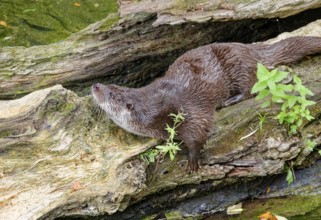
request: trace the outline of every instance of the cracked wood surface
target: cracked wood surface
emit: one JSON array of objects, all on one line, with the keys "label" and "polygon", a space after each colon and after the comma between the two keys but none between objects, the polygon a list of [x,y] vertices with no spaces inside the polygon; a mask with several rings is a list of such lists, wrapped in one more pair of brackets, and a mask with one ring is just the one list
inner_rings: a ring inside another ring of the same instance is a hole
[{"label": "cracked wood surface", "polygon": [[[205,181],[212,180],[227,184],[232,179],[236,180],[244,178],[261,177],[282,172],[287,161],[293,161],[298,165],[302,163],[310,153],[304,146],[304,139],[308,137],[320,144],[321,132],[320,120],[321,96],[321,55],[309,57],[292,66],[306,84],[316,95],[312,98],[318,103],[310,110],[316,119],[309,123],[304,123],[299,136],[288,137],[285,127],[279,126],[273,116],[279,108],[275,107],[264,111],[260,109],[260,103],[250,99],[217,112],[215,126],[216,132],[209,140],[202,155],[203,167],[199,172],[191,174],[186,172],[187,158],[185,152],[180,152],[173,161],[166,159],[156,166],[147,166],[137,158],[140,153],[157,144],[156,140],[138,137],[124,131],[94,111],[90,96],[81,97],[59,85],[37,91],[16,100],[0,101],[0,182],[0,219],[53,219],[60,216],[94,216],[113,213],[124,210],[130,205],[158,192],[164,192],[174,188],[197,184]],[[308,35],[321,36],[321,21],[316,21],[295,32],[282,35],[277,39],[294,35]],[[258,112],[270,114],[262,132],[258,132]],[[180,201],[194,194],[192,190],[176,199]]]},{"label": "cracked wood surface", "polygon": [[[316,0],[276,1],[259,0],[253,1],[223,1],[192,1],[188,4],[184,1],[145,1],[120,1],[119,18],[118,14],[111,14],[105,19],[94,24],[63,41],[48,45],[35,46],[30,48],[18,47],[8,47],[0,48],[0,99],[9,99],[16,98],[33,91],[60,84],[84,94],[88,94],[88,88],[93,82],[118,83],[129,86],[139,86],[162,74],[171,63],[182,53],[194,47],[215,42],[236,40],[246,42],[256,41],[264,39],[268,36],[274,36],[282,23],[280,18],[287,17],[305,10],[321,7],[321,2]],[[299,18],[293,22],[293,29],[306,19]],[[253,18],[275,18],[267,25],[268,19],[262,20]]]},{"label": "cracked wood surface", "polygon": [[230,0],[210,0],[188,1],[178,0],[174,1],[168,0],[163,0],[160,5],[159,2],[150,0],[143,0],[138,2],[134,0],[120,0],[120,13],[122,16],[136,13],[158,13],[158,19],[152,24],[156,26],[163,24],[173,24],[171,25],[187,22],[203,22],[211,20],[224,20],[222,21],[231,20],[249,19],[264,18],[276,18],[274,17],[282,18],[290,16],[305,10],[308,8],[317,8],[321,6],[321,2],[317,0],[287,0],[281,1],[259,0],[240,1]]}]

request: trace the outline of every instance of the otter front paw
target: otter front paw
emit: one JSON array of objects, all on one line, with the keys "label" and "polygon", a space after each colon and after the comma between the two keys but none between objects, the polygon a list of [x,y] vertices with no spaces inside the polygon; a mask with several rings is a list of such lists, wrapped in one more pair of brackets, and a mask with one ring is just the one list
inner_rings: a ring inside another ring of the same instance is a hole
[{"label": "otter front paw", "polygon": [[197,172],[199,168],[199,154],[198,156],[196,152],[190,152],[189,155],[189,160],[188,167],[190,172]]}]

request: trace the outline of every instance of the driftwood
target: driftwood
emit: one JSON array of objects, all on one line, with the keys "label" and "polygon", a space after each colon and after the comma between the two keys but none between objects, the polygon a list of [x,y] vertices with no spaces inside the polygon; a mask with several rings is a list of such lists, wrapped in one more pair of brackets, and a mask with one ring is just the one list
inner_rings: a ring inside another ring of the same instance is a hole
[{"label": "driftwood", "polygon": [[[309,123],[305,122],[297,136],[288,137],[286,126],[279,126],[273,115],[280,109],[276,106],[263,111],[260,107],[260,103],[251,99],[230,107],[222,109],[216,114],[215,133],[209,140],[202,155],[203,167],[198,173],[189,174],[186,169],[187,159],[184,150],[177,155],[173,162],[167,158],[160,163],[148,166],[139,159],[139,154],[156,145],[158,141],[129,134],[98,113],[95,109],[90,96],[80,97],[76,93],[58,85],[33,92],[19,99],[0,101],[0,219],[53,219],[58,217],[79,216],[103,216],[112,219],[133,219],[170,210],[175,207],[183,216],[215,213],[224,210],[227,206],[250,197],[259,197],[272,182],[266,176],[282,173],[287,164],[298,166],[308,162],[310,151],[305,148],[305,140],[308,138],[320,144],[321,73],[321,55],[310,57],[292,66],[306,84],[316,95],[312,98],[318,103],[310,109],[315,119]],[[122,79],[138,86],[140,81],[156,76],[149,71],[159,68],[163,70],[168,63],[184,50],[207,42],[205,35],[201,34],[199,43],[189,45],[195,38],[176,44],[183,35],[185,25],[177,25],[179,36],[172,41],[167,37],[166,26],[152,26],[160,17],[153,14],[135,15],[133,19],[138,22],[126,27],[115,26],[109,30],[100,27],[108,21],[95,24],[83,32],[57,44],[27,48],[3,48],[0,52],[0,59],[7,61],[0,64],[0,93],[3,98],[15,97],[18,91],[22,94],[58,83],[75,88],[84,81],[82,88],[96,78],[106,74],[109,81]],[[277,39],[294,35],[321,36],[321,21],[316,21],[301,29],[292,33],[282,35]],[[256,112],[266,113],[270,116],[261,131],[257,130],[259,120]],[[167,57],[170,53],[174,53],[161,64],[151,65],[157,60]],[[147,41],[139,41],[138,32],[145,36]],[[159,41],[153,52],[148,52],[155,41]],[[118,25],[132,23],[126,19]],[[205,27],[200,24],[194,24],[200,30]],[[231,198],[229,192],[239,192]],[[232,191],[233,186],[238,186],[240,190]],[[122,54],[122,59],[116,56],[117,52]],[[197,30],[192,27],[185,32]],[[138,31],[155,30],[148,33]],[[160,37],[161,30],[166,32]],[[245,180],[251,180],[248,186]],[[259,183],[261,188],[255,190]],[[250,188],[256,192],[249,193]],[[272,191],[278,197],[277,191]],[[319,6],[315,2],[313,7]]]},{"label": "driftwood", "polygon": [[[215,5],[214,3],[220,1],[200,1],[203,3],[190,3],[184,6],[184,1],[166,1],[161,4],[155,1],[143,0],[145,1],[121,1],[120,13],[123,17],[113,14],[103,20],[91,25],[86,29],[75,34],[63,41],[48,45],[36,46],[30,48],[18,47],[10,47],[0,48],[0,99],[16,98],[36,90],[58,84],[86,94],[91,83],[99,81],[107,83],[111,82],[131,86],[139,86],[162,74],[173,61],[182,53],[192,48],[218,41],[232,41],[251,42],[265,40],[275,36],[282,31],[291,31],[303,26],[310,22],[321,18],[320,8],[291,17],[287,17],[306,10],[321,7],[321,2],[317,0],[291,0],[274,2],[266,0],[259,0],[243,3],[239,0],[234,3],[222,3]],[[171,2],[177,2],[177,5],[167,5]],[[149,9],[158,8],[158,13]]]}]

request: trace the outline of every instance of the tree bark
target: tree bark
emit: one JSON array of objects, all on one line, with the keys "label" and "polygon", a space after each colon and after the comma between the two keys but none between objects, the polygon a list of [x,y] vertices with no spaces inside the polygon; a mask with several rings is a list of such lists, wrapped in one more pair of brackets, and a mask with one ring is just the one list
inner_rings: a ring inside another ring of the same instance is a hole
[{"label": "tree bark", "polygon": [[[59,84],[77,91],[81,94],[88,94],[88,87],[94,82],[116,83],[129,86],[139,86],[162,74],[171,63],[180,55],[189,49],[214,42],[227,41],[251,42],[265,40],[275,36],[282,31],[291,31],[321,17],[320,8],[315,10],[292,17],[287,17],[306,10],[321,7],[320,1],[312,0],[281,1],[277,3],[264,0],[258,0],[244,3],[237,1],[237,3],[223,3],[216,1],[202,1],[198,3],[185,5],[182,1],[166,1],[162,3],[145,0],[143,1],[120,1],[120,16],[112,14],[106,18],[73,35],[64,41],[48,45],[36,46],[28,48],[20,47],[10,47],[0,48],[0,99],[7,99],[16,98],[36,90]],[[169,2],[176,2],[178,5],[168,5]],[[158,14],[153,9],[159,8]],[[216,5],[212,2],[220,3]]]},{"label": "tree bark", "polygon": [[[216,132],[209,140],[202,156],[203,166],[199,172],[191,174],[187,172],[187,159],[186,152],[180,152],[173,162],[167,158],[161,162],[148,166],[139,159],[139,154],[156,145],[158,141],[129,134],[108,120],[94,107],[90,96],[81,97],[72,91],[58,85],[33,92],[19,99],[0,101],[0,219],[54,219],[58,217],[79,216],[101,216],[97,218],[116,218],[121,215],[130,219],[145,215],[127,207],[145,207],[146,215],[159,213],[177,205],[177,210],[185,216],[223,211],[227,206],[250,197],[256,197],[267,190],[263,187],[254,191],[256,186],[268,186],[271,182],[269,176],[282,173],[286,165],[299,166],[310,161],[310,152],[304,144],[307,138],[320,144],[321,88],[321,55],[307,58],[291,67],[299,74],[305,85],[315,93],[313,99],[318,103],[310,109],[315,120],[303,124],[298,135],[289,137],[285,126],[279,125],[273,117],[279,110],[278,106],[262,110],[259,102],[251,99],[221,110],[216,115]],[[161,58],[176,50],[175,55],[196,44],[186,46],[193,41],[193,37],[176,46],[177,39],[182,38],[183,26],[178,31],[180,36],[171,42],[167,32],[163,35],[157,36],[162,28],[155,29],[144,42],[137,34],[152,28],[156,15],[136,15],[132,25],[117,30],[117,25],[106,32],[99,29],[104,22],[95,24],[78,35],[73,36],[64,42],[51,45],[28,48],[1,48],[0,57],[8,62],[0,64],[1,77],[6,72],[8,77],[1,84],[1,95],[6,98],[13,97],[19,87],[23,93],[60,82],[66,85],[76,84],[83,81],[90,82],[93,78],[108,74],[110,79],[134,80],[144,76],[143,72],[166,65],[157,63],[152,65],[153,58],[143,61],[147,56]],[[281,35],[278,39],[295,35],[321,36],[321,21],[316,21],[303,28],[288,34]],[[261,131],[257,128],[259,120],[257,113],[268,114],[268,118]],[[118,74],[118,68],[134,71],[136,76]],[[231,188],[241,186],[236,196],[230,197]],[[153,51],[149,51],[155,41],[159,42]],[[144,70],[131,70],[138,66],[148,68]],[[130,19],[118,24],[130,24]],[[97,38],[103,36],[104,40],[97,42]],[[173,60],[172,55],[165,63]],[[167,42],[162,50],[162,42]],[[205,207],[201,201],[207,201]],[[185,33],[196,29],[190,28]],[[250,187],[246,186],[250,179]],[[121,53],[121,58],[115,55]]]}]

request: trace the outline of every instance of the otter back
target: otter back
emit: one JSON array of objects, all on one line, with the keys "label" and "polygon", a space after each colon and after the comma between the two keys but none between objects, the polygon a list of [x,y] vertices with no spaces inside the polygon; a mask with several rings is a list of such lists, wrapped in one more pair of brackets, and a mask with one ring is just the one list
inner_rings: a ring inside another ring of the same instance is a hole
[{"label": "otter back", "polygon": [[307,55],[321,52],[321,38],[315,37],[292,37],[270,45],[260,44],[216,43],[204,46],[188,51],[176,60],[169,68],[164,77],[159,78],[143,88],[130,88],[113,85],[104,85],[97,83],[92,86],[92,94],[98,104],[117,124],[130,132],[140,135],[164,139],[169,138],[165,129],[167,124],[173,124],[170,114],[181,112],[185,113],[185,119],[177,131],[177,139],[181,140],[188,149],[189,153],[189,169],[196,172],[199,166],[200,150],[204,145],[214,123],[214,109],[230,105],[251,97],[250,91],[256,81],[256,70],[258,62],[272,68],[278,65],[294,62]]}]

